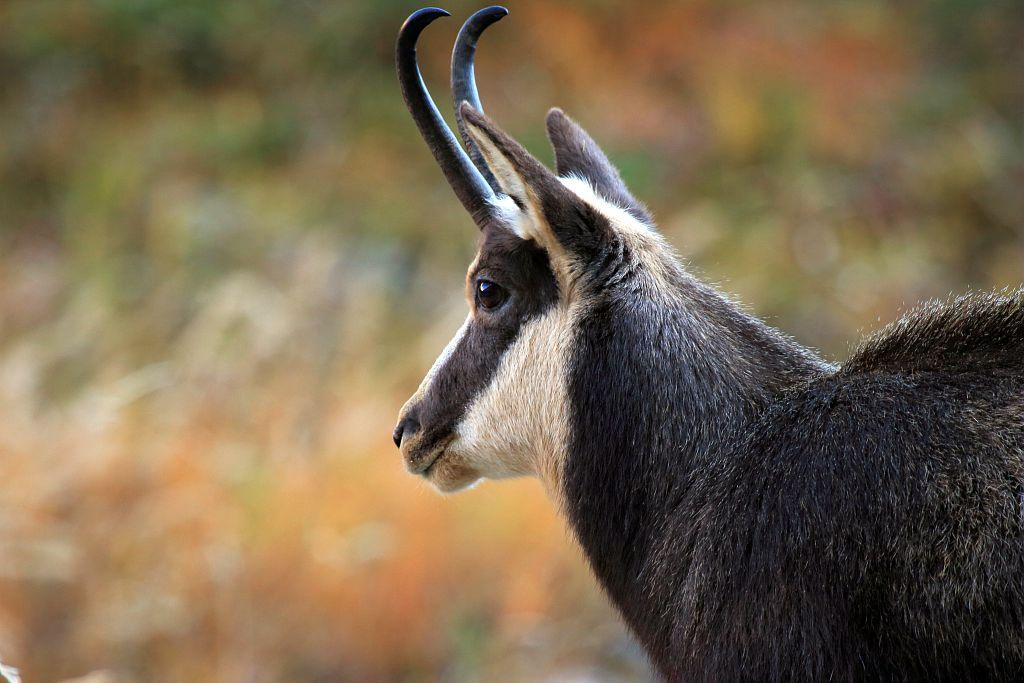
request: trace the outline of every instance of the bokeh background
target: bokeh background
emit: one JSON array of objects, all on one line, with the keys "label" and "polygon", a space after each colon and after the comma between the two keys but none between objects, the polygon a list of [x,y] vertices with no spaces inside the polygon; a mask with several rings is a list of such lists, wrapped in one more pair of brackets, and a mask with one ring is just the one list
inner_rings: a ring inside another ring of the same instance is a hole
[{"label": "bokeh background", "polygon": [[[0,8],[0,653],[30,683],[81,677],[122,681],[642,681],[650,675],[535,481],[490,483],[446,500],[406,474],[389,436],[397,410],[464,316],[462,281],[477,238],[406,115],[393,72],[393,40],[415,2],[334,0],[7,0]],[[690,266],[781,328],[838,362],[854,341],[921,299],[1024,282],[1024,11],[1019,0],[912,2],[511,0],[512,13],[482,40],[477,69],[487,111],[545,161],[544,114],[561,105],[599,139]],[[482,4],[458,0],[446,5],[456,16],[427,30],[420,49],[427,80],[448,112],[447,58],[460,21]]]}]

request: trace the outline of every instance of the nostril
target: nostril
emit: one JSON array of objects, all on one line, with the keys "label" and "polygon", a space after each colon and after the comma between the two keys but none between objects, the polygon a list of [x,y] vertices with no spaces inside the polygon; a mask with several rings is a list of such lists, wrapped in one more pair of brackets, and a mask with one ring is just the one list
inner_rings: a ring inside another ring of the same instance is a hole
[{"label": "nostril", "polygon": [[393,440],[396,446],[400,448],[405,434],[407,433],[411,434],[419,429],[419,422],[413,417],[409,416],[400,420],[393,433]]}]

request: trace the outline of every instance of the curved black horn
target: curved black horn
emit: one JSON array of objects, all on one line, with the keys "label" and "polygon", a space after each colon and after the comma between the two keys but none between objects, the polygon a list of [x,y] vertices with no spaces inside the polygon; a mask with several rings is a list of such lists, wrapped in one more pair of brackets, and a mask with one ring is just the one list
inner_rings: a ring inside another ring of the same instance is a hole
[{"label": "curved black horn", "polygon": [[491,187],[462,148],[445,122],[429,94],[419,69],[416,52],[416,43],[423,29],[436,19],[450,14],[442,9],[430,7],[418,10],[409,17],[400,29],[396,47],[396,62],[399,80],[405,102],[418,128],[449,183],[460,201],[481,228],[485,225],[493,211],[490,201],[494,196]]},{"label": "curved black horn", "polygon": [[467,100],[477,111],[484,112],[475,82],[474,59],[478,38],[491,25],[510,13],[505,7],[492,6],[477,11],[463,25],[458,35],[452,55],[451,68],[451,82],[457,122],[460,133],[471,158],[496,194],[502,190],[487,167],[482,156],[470,137],[460,112],[460,103]]}]

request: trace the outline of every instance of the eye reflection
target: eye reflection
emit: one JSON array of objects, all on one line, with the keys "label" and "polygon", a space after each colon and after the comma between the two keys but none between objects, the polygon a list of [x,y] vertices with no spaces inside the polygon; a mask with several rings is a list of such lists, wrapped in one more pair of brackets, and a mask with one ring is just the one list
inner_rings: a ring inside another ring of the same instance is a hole
[{"label": "eye reflection", "polygon": [[499,285],[489,280],[481,278],[476,282],[476,301],[478,306],[486,310],[492,310],[497,308],[503,304],[507,298],[507,291]]}]

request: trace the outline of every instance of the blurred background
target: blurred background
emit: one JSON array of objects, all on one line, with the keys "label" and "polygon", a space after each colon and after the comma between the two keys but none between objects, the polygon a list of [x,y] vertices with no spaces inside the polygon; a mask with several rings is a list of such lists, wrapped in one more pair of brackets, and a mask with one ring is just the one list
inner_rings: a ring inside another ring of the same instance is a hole
[{"label": "blurred background", "polygon": [[[406,474],[389,435],[399,408],[463,318],[462,277],[475,250],[476,230],[449,190],[404,109],[392,67],[394,35],[417,3],[340,0],[7,0],[0,9],[0,658],[33,683],[81,677],[119,681],[646,681],[648,666],[611,611],[536,481],[489,483],[447,500]],[[691,267],[772,323],[840,362],[856,340],[922,299],[1024,282],[1024,12],[1019,1],[817,2],[810,0],[647,2],[513,0],[510,15],[481,41],[477,73],[486,110],[544,160],[550,160],[542,122],[549,106],[562,106],[600,141]],[[455,18],[432,25],[421,42],[423,69],[440,106],[448,113],[447,60],[459,23],[483,3],[447,3]]]}]

